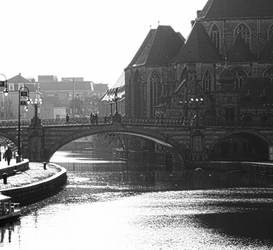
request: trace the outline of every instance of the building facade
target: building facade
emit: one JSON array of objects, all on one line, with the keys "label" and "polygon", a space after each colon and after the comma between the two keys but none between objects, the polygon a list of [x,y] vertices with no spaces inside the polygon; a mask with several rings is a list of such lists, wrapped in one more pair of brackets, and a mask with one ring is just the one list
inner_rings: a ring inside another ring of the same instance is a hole
[{"label": "building facade", "polygon": [[[34,99],[36,94],[36,86],[34,82],[34,81],[25,78],[20,74],[17,75],[7,80],[7,84],[8,94],[6,97],[2,91],[1,92],[1,100],[0,119],[3,120],[17,120],[18,118],[18,110],[19,94],[19,90],[24,86],[28,88],[29,92],[29,97],[30,99]],[[21,119],[29,119],[33,117],[34,112],[34,108],[30,105],[27,110],[26,110],[21,107],[21,111],[20,115]]]},{"label": "building facade", "polygon": [[160,26],[156,29],[151,30],[133,59],[125,70],[126,106],[126,115],[133,118],[178,118],[190,123],[218,123],[253,122],[262,123],[272,121],[273,107],[273,15],[271,11],[273,7],[273,2],[269,0],[209,0],[201,11],[197,11],[197,17],[192,23],[192,30],[187,40],[169,26]]},{"label": "building facade", "polygon": [[59,81],[57,77],[48,75],[50,76],[39,76],[37,84],[43,100],[43,105],[41,105],[41,111],[40,115],[42,119],[64,119],[67,113],[71,117],[89,117],[91,112],[95,113],[99,113],[98,103],[103,91],[107,90],[107,84],[97,84],[90,81],[86,81],[81,77],[67,77],[63,78]]}]

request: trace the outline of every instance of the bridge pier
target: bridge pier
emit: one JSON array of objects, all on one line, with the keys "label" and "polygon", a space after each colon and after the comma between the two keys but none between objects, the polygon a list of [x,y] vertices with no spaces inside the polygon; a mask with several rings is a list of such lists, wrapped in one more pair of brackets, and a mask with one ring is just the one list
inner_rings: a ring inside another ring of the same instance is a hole
[{"label": "bridge pier", "polygon": [[36,116],[31,120],[31,124],[27,130],[27,135],[25,135],[25,138],[23,142],[23,148],[22,153],[24,158],[28,158],[30,161],[37,162],[43,162],[44,160],[44,132],[43,128],[41,124],[41,120]]}]

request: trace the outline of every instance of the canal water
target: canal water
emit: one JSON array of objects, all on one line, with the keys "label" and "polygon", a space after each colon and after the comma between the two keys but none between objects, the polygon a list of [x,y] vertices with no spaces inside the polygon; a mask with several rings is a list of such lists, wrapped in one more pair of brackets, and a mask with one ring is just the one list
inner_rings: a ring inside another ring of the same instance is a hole
[{"label": "canal water", "polygon": [[182,173],[179,178],[167,171],[161,166],[151,164],[127,163],[123,160],[116,160],[109,154],[97,154],[91,149],[77,151],[58,151],[51,160],[67,168],[68,172],[68,184],[60,193],[39,203],[24,207],[24,214],[18,222],[0,227],[0,248],[7,250],[41,250],[46,249],[85,250],[83,249],[125,250],[206,249],[273,249],[273,188],[262,187],[263,182],[270,186],[270,181],[263,176],[251,176],[246,173],[229,173],[216,176],[211,173],[203,172],[198,169],[193,173]]}]

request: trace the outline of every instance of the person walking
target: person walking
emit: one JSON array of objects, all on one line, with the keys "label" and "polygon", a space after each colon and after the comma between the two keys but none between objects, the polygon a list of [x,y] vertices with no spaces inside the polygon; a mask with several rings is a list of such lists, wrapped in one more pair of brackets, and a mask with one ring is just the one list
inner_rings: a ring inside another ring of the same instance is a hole
[{"label": "person walking", "polygon": [[67,112],[66,117],[66,123],[70,122],[69,121],[69,116]]},{"label": "person walking", "polygon": [[8,147],[3,156],[3,158],[7,161],[8,167],[10,165],[10,161],[12,157],[12,152],[9,146]]}]

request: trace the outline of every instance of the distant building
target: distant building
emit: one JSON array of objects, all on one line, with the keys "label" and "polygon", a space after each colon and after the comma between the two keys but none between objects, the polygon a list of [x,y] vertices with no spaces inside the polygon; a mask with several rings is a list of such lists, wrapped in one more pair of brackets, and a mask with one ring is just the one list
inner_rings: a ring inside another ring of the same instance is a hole
[{"label": "distant building", "polygon": [[38,82],[57,82],[58,80],[57,76],[51,75],[39,75],[38,78]]},{"label": "distant building", "polygon": [[98,101],[101,96],[102,89],[108,88],[106,84],[97,84],[90,81],[85,81],[83,77],[65,77],[61,78],[61,82],[57,80],[57,77],[53,76],[39,76],[40,81],[37,83],[43,99],[43,104],[41,107],[41,117],[44,119],[52,119],[65,118],[65,115],[68,114],[72,117],[89,117],[91,112],[95,113],[99,113],[98,106]]},{"label": "distant building", "polygon": [[197,12],[197,17],[192,23],[192,30],[186,42],[183,37],[169,26],[160,26],[156,29],[151,29],[144,41],[129,65],[125,70],[126,114],[133,118],[158,117],[168,117],[191,120],[199,114],[200,119],[210,122],[216,122],[231,123],[243,120],[261,122],[272,120],[273,110],[273,24],[273,0],[208,0],[204,8]]},{"label": "distant building", "polygon": [[[17,120],[18,118],[18,107],[19,93],[19,89],[24,86],[26,86],[29,90],[29,94],[30,98],[34,98],[36,93],[36,86],[34,82],[25,78],[20,74],[19,74],[9,79],[8,80],[8,96],[4,96],[2,92],[1,95],[1,101],[0,119],[3,120]],[[29,106],[29,110],[26,112],[21,106],[21,118],[24,119],[28,119],[33,117],[34,111],[32,106]]]}]

